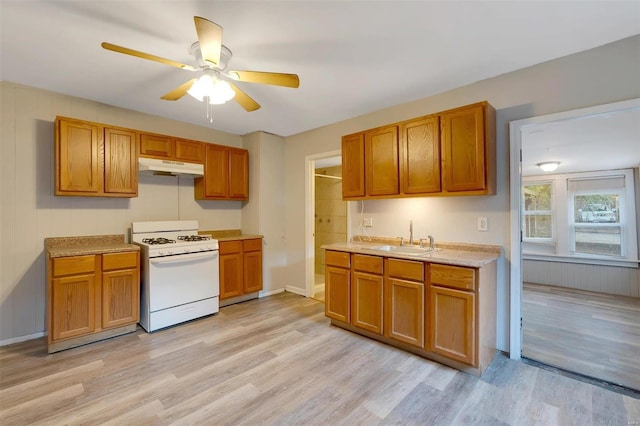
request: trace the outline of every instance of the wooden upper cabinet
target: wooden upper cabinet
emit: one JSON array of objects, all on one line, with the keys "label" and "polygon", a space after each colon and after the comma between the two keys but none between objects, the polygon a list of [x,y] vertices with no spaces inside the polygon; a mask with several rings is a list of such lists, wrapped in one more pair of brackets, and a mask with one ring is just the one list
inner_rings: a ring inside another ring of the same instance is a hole
[{"label": "wooden upper cabinet", "polygon": [[175,160],[180,161],[198,163],[205,163],[205,143],[196,141],[187,140],[179,139],[175,139]]},{"label": "wooden upper cabinet", "polygon": [[431,116],[401,123],[400,129],[400,178],[402,194],[421,194],[439,192],[441,188],[440,163],[440,136],[439,117]]},{"label": "wooden upper cabinet", "polygon": [[137,141],[137,133],[128,129],[105,127],[97,123],[59,117],[56,121],[55,150],[55,167],[56,195],[119,197],[136,197],[138,188]]},{"label": "wooden upper cabinet", "polygon": [[102,192],[103,186],[103,167],[100,154],[103,142],[100,127],[96,124],[71,120],[65,120],[57,119],[56,124],[55,152],[56,166],[56,186],[55,191],[56,195],[96,195]]},{"label": "wooden upper cabinet", "polygon": [[480,103],[448,111],[441,114],[441,139],[442,149],[443,191],[465,193],[469,195],[495,193],[494,173],[495,141],[495,110],[485,102]]},{"label": "wooden upper cabinet", "polygon": [[114,194],[137,194],[138,182],[138,168],[136,152],[136,132],[120,129],[104,128],[104,162],[105,166],[104,175],[104,192]]},{"label": "wooden upper cabinet", "polygon": [[175,157],[175,143],[172,137],[153,134],[143,134],[140,135],[140,150],[139,154],[142,156],[147,157],[163,159],[171,159]]},{"label": "wooden upper cabinet", "polygon": [[225,199],[229,197],[229,151],[226,147],[217,145],[210,144],[205,147],[205,173],[203,178],[196,178],[194,182],[195,196],[196,199]]},{"label": "wooden upper cabinet", "polygon": [[249,168],[248,151],[243,149],[236,149],[230,148],[229,153],[229,198],[243,200],[247,200],[249,196]]},{"label": "wooden upper cabinet", "polygon": [[365,176],[366,192],[368,196],[393,195],[399,193],[399,163],[398,140],[398,127],[394,125],[371,130],[364,133],[365,150]]},{"label": "wooden upper cabinet", "polygon": [[196,178],[194,181],[194,190],[195,198],[199,200],[248,200],[249,184],[249,163],[247,150],[212,144],[206,144],[205,151],[205,172],[203,178]]},{"label": "wooden upper cabinet", "polygon": [[364,137],[363,132],[342,137],[342,190],[343,198],[350,198],[357,197],[361,198],[365,196],[365,170]]}]

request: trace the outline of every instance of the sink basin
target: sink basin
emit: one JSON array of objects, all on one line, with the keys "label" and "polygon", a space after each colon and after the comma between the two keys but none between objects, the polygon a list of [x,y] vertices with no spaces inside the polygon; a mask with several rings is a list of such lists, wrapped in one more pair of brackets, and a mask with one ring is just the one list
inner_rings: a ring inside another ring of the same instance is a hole
[{"label": "sink basin", "polygon": [[366,247],[371,250],[381,251],[398,254],[407,255],[424,255],[432,253],[432,252],[442,250],[438,248],[430,249],[432,248],[424,248],[408,246],[401,246],[384,245],[380,246]]}]

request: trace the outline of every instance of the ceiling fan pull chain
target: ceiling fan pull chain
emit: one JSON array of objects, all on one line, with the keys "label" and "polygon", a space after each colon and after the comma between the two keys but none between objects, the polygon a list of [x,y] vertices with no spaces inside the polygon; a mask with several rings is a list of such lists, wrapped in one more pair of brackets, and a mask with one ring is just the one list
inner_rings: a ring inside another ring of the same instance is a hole
[{"label": "ceiling fan pull chain", "polygon": [[206,112],[209,123],[213,123],[213,106],[209,101],[209,96],[204,96],[203,100],[206,106]]}]

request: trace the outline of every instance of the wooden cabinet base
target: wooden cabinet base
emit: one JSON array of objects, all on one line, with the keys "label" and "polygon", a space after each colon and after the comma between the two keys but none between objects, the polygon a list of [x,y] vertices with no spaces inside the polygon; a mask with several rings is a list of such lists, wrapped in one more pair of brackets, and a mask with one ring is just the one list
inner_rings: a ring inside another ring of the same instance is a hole
[{"label": "wooden cabinet base", "polygon": [[481,376],[494,359],[496,353],[495,349],[489,351],[485,350],[481,354],[478,368],[471,367],[467,364],[461,363],[434,353],[423,350],[412,345],[406,344],[354,326],[338,320],[331,319],[331,324],[344,329],[367,337],[420,356],[468,373],[477,376]]},{"label": "wooden cabinet base", "polygon": [[122,327],[114,328],[105,330],[92,334],[49,343],[47,349],[48,353],[52,353],[80,346],[102,340],[136,331],[137,327],[137,324],[131,324]]}]

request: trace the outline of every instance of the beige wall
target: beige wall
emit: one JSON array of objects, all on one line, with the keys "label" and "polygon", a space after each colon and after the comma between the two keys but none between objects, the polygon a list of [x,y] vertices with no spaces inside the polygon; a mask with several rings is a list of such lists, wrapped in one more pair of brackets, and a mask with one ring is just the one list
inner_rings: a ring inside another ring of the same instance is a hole
[{"label": "beige wall", "polygon": [[[497,195],[482,197],[423,198],[367,201],[364,207],[365,215],[373,217],[373,228],[367,228],[371,235],[408,236],[409,219],[414,221],[415,236],[431,234],[438,240],[497,244],[505,247],[505,257],[500,260],[498,267],[498,348],[508,351],[509,340],[509,264],[510,258],[509,235],[509,121],[640,97],[640,35],[621,41],[489,79],[434,96],[330,125],[286,138],[287,195],[287,235],[304,235],[305,225],[304,177],[306,156],[339,149],[342,135],[483,100],[489,101],[497,110]],[[303,239],[287,239],[288,286],[304,289],[305,268]],[[476,218],[481,215],[489,218],[489,232],[476,232]],[[352,210],[352,229],[358,229],[359,207],[358,203],[350,203]]]},{"label": "beige wall", "polygon": [[76,197],[57,197],[53,195],[54,176],[53,172],[54,118],[59,115],[238,147],[242,146],[242,137],[188,124],[1,81],[0,157],[0,342],[44,332],[45,318],[45,258],[43,252],[44,237],[102,234],[128,234],[131,221],[197,219],[203,229],[241,229],[241,201],[195,201],[193,197],[193,179],[183,177],[139,176],[139,198],[119,199]]},{"label": "beige wall", "polygon": [[[315,176],[315,245],[314,249],[315,257],[315,274],[324,274],[325,259],[324,258],[324,249],[319,248],[323,245],[327,244],[347,241],[347,202],[342,200],[342,181],[337,179],[325,178]],[[342,177],[342,166],[335,166],[324,168],[316,169],[315,174],[333,176]]]},{"label": "beige wall", "polygon": [[263,244],[263,289],[260,295],[268,295],[284,289],[284,275],[286,267],[286,258],[284,234],[285,228],[284,224],[285,198],[283,190],[285,180],[284,157],[284,138],[262,132],[256,132],[245,136],[245,148],[249,149],[250,169],[250,198],[242,210],[242,228],[245,233],[260,234],[264,236]]}]

